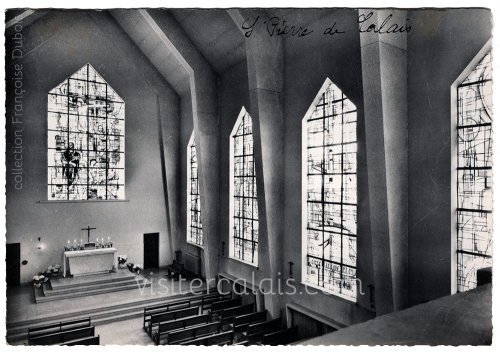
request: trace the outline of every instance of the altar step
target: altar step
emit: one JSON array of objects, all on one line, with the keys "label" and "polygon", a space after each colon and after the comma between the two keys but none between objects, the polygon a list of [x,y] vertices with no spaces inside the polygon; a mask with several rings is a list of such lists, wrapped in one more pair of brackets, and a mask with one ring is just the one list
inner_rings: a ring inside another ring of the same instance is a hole
[{"label": "altar step", "polygon": [[119,291],[150,287],[151,283],[146,279],[141,276],[136,275],[127,270],[118,271],[110,273],[90,276],[59,278],[52,279],[48,282],[43,284],[42,287],[35,290],[35,299],[36,303],[40,303],[58,300],[69,299],[87,296],[90,296]]},{"label": "altar step", "polygon": [[[19,342],[27,339],[28,328],[33,327],[58,323],[62,321],[82,319],[91,317],[91,324],[96,326],[119,321],[142,317],[144,312],[144,308],[148,306],[159,305],[173,301],[191,298],[193,306],[200,305],[203,295],[185,294],[178,294],[169,297],[151,298],[140,300],[136,300],[132,302],[126,302],[110,306],[102,307],[80,311],[74,310],[68,312],[49,315],[43,318],[28,320],[7,324],[7,341],[10,343]],[[216,290],[210,290],[211,293]]]}]

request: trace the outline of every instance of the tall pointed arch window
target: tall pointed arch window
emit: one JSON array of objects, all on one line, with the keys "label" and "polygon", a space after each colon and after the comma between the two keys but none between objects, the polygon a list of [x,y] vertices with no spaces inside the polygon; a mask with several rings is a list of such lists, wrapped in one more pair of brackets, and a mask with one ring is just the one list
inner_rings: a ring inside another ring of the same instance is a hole
[{"label": "tall pointed arch window", "polygon": [[125,164],[124,159],[125,103],[89,63],[87,64],[48,93],[48,200],[58,200],[125,199]]},{"label": "tall pointed arch window", "polygon": [[187,200],[188,209],[187,226],[187,242],[200,246],[203,246],[203,237],[201,213],[201,207],[199,187],[197,155],[196,146],[194,136],[194,130],[189,141],[187,153],[188,157],[187,180],[188,185]]},{"label": "tall pointed arch window", "polygon": [[457,180],[457,288],[460,292],[475,288],[477,284],[476,278],[477,270],[492,266],[492,117],[492,69],[491,52],[488,52],[457,88],[457,166],[456,170]]},{"label": "tall pointed arch window", "polygon": [[357,199],[357,142],[356,138],[357,124],[357,111],[354,105],[337,86],[327,79],[303,120],[303,145],[302,149],[303,159],[303,255],[302,280],[306,285],[314,287],[352,301],[356,301],[356,269]]},{"label": "tall pointed arch window", "polygon": [[258,266],[258,217],[257,194],[253,142],[252,119],[244,107],[243,107],[231,134],[230,141],[230,154],[231,158],[230,165],[230,257]]}]

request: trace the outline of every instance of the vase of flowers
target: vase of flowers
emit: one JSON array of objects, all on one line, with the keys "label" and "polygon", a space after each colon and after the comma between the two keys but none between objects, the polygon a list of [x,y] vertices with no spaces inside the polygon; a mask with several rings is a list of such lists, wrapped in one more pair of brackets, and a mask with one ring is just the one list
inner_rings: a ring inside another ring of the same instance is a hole
[{"label": "vase of flowers", "polygon": [[46,272],[46,273],[50,274],[54,277],[57,277],[59,274],[61,266],[58,264],[57,264],[53,266],[49,266]]},{"label": "vase of flowers", "polygon": [[140,270],[142,269],[142,265],[138,264],[133,264],[135,263],[128,262],[126,265],[127,267],[131,272],[139,274]]},{"label": "vase of flowers", "polygon": [[118,255],[118,267],[121,268],[127,268],[127,255]]},{"label": "vase of flowers", "polygon": [[35,287],[39,288],[46,280],[45,276],[43,275],[35,275],[34,277],[33,275],[32,281]]}]

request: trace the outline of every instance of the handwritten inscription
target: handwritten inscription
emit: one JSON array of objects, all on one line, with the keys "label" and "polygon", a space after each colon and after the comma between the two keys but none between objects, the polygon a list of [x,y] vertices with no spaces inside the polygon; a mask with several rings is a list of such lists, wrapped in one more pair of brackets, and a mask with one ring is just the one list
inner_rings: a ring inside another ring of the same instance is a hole
[{"label": "handwritten inscription", "polygon": [[359,27],[359,33],[367,33],[372,32],[380,34],[394,34],[399,33],[410,32],[411,28],[408,24],[409,19],[406,20],[404,27],[400,24],[393,24],[387,28],[385,27],[392,17],[392,14],[386,17],[379,28],[375,24],[371,24],[365,27],[367,29],[363,29],[363,27],[368,20],[373,16],[373,12],[371,12],[367,15],[361,14],[358,19]]},{"label": "handwritten inscription", "polygon": [[[252,34],[258,23],[261,23],[265,28],[269,37],[290,35],[288,36],[304,37],[313,33],[314,31],[302,26],[286,23],[288,22],[277,17],[271,17],[270,19],[259,22],[260,17],[258,16],[253,21],[250,19],[246,19],[241,26],[246,37],[250,37]],[[405,24],[395,23],[388,25],[393,16],[392,14],[388,15],[381,24],[380,27],[372,23],[370,25],[370,20],[373,16],[373,12],[366,14],[362,14],[358,17],[359,33],[368,33],[373,32],[379,34],[391,34],[406,33],[410,32],[411,28],[409,24],[409,19],[406,19]],[[332,25],[328,27],[323,31],[323,35],[329,35],[344,34],[347,32],[337,27],[337,22],[334,20]]]},{"label": "handwritten inscription", "polygon": [[[280,21],[279,17],[272,17],[268,20],[261,23],[266,25],[267,33],[271,36],[283,36],[288,34],[292,36],[303,37],[312,33],[313,31],[309,31],[307,28],[297,27],[295,25],[289,26],[285,20]],[[245,36],[249,38],[251,34],[260,17],[258,16],[252,24],[249,24],[249,19],[246,19],[242,25],[242,29],[246,31]]]}]

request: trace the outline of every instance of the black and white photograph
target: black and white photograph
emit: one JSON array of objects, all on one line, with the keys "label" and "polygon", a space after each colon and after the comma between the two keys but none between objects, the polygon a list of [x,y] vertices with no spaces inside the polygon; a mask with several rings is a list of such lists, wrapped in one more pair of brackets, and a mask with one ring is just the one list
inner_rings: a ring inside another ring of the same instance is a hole
[{"label": "black and white photograph", "polygon": [[469,1],[467,7],[424,8],[417,2],[386,8],[375,2],[365,8],[338,2],[314,8],[297,2],[274,7],[238,2],[197,6],[166,3],[151,7],[139,2],[98,9],[83,3],[81,8],[6,5],[5,14],[5,163],[5,284],[5,345],[10,346],[434,346],[493,346],[493,232],[499,233],[493,219],[493,121],[495,68],[499,67],[494,42],[496,11]]}]

